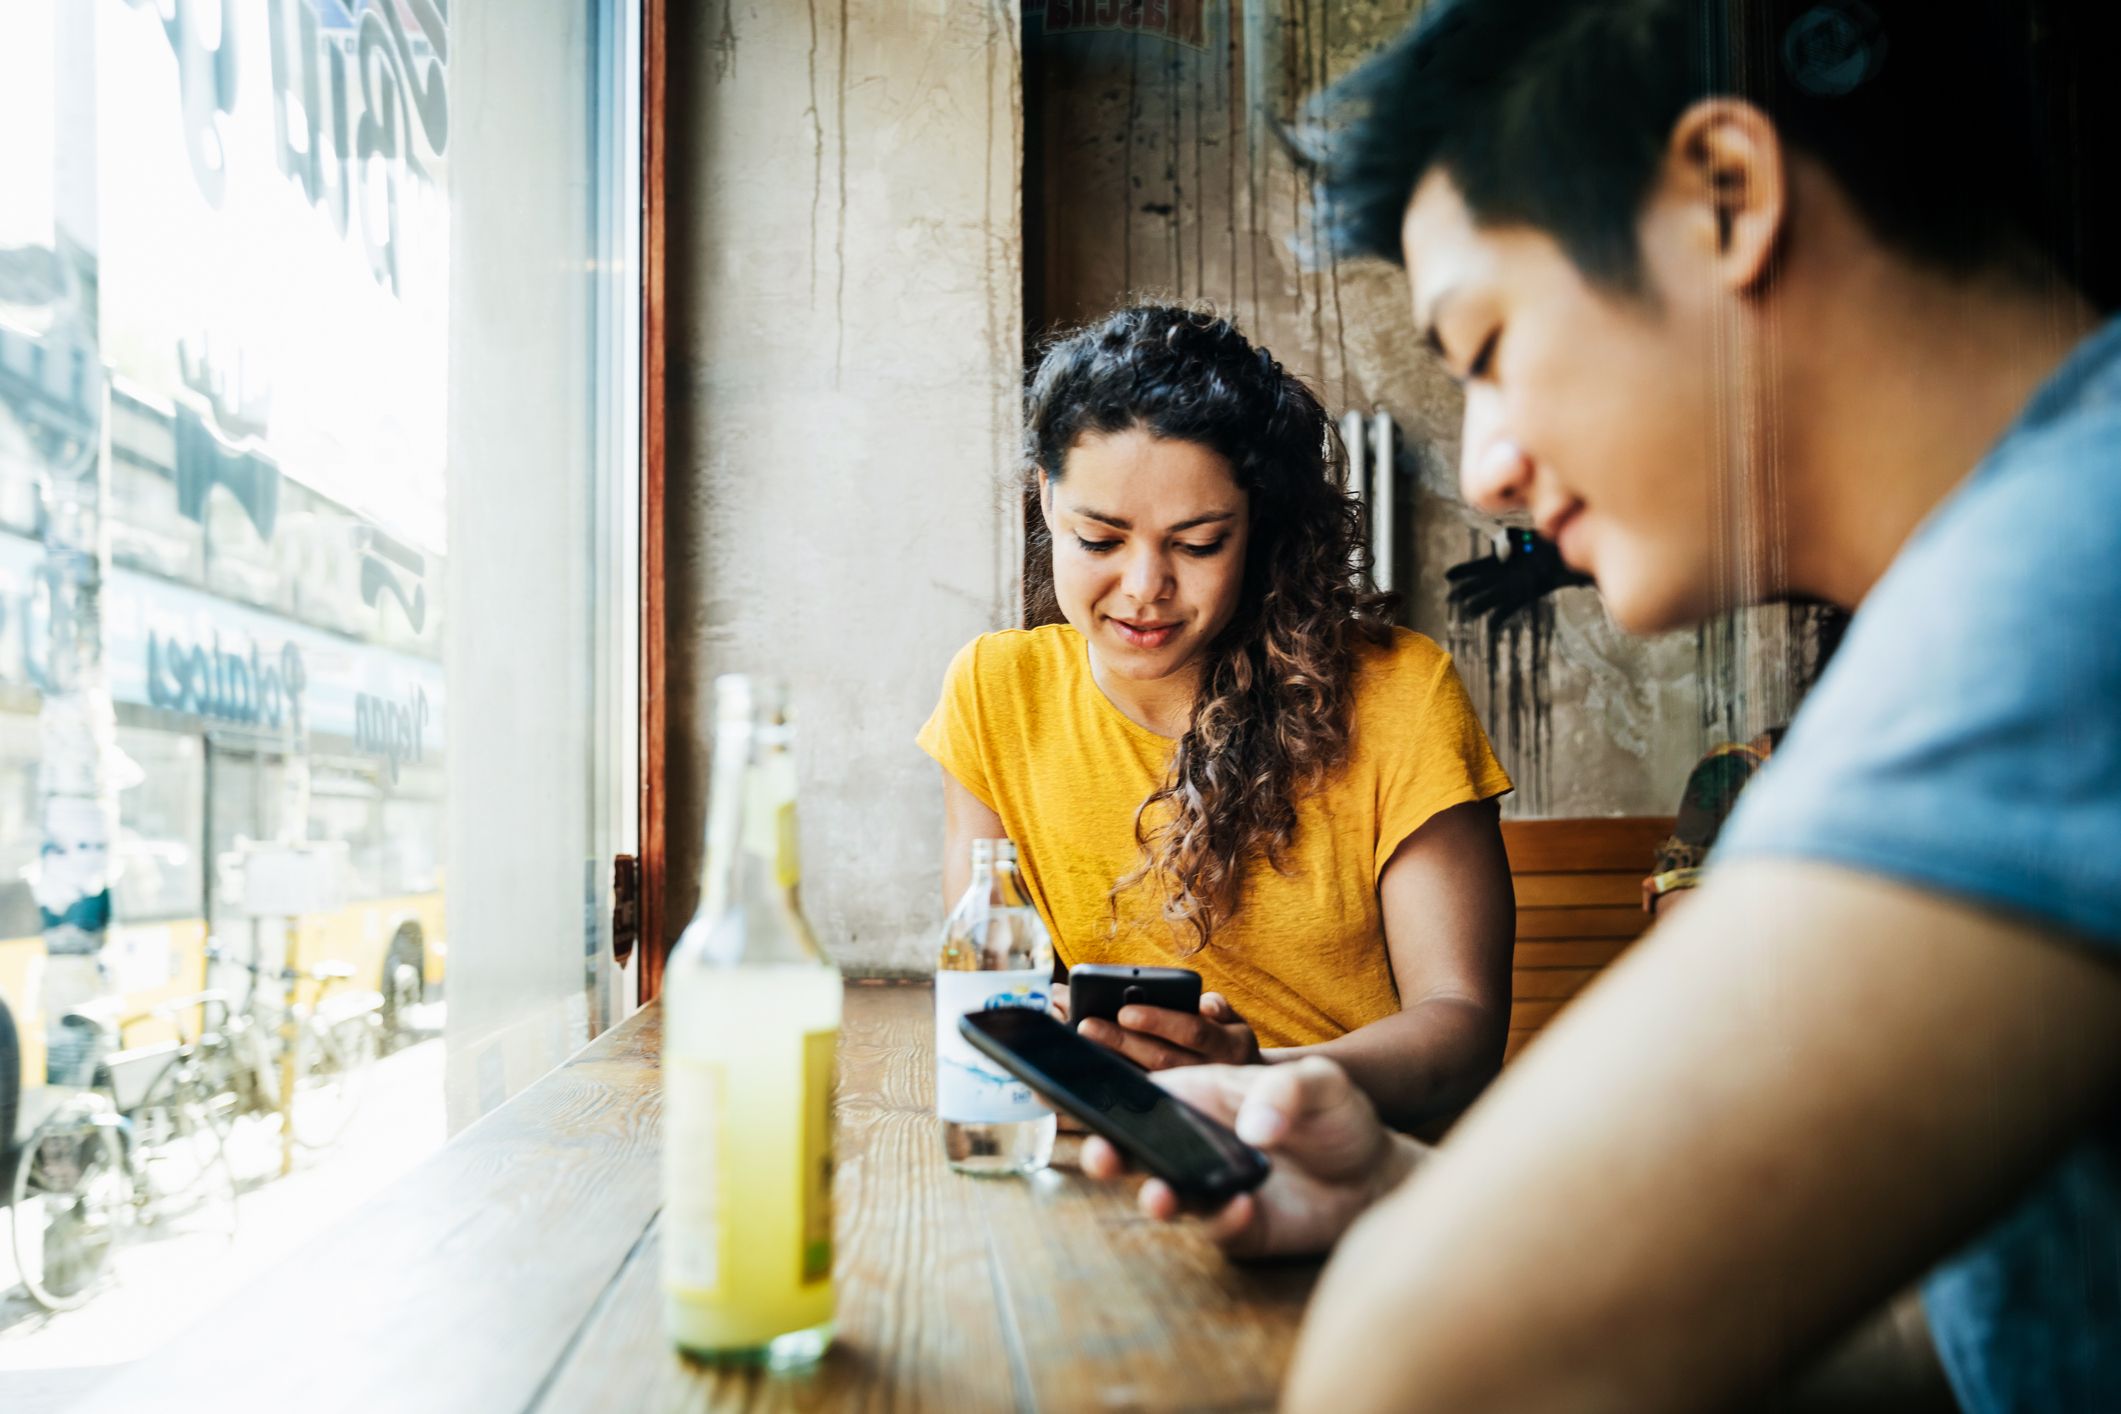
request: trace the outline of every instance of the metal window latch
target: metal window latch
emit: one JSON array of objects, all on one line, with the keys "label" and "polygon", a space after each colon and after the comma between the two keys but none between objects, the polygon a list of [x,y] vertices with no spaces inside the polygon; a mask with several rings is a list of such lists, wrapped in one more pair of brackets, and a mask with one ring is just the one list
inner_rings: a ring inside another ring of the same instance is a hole
[{"label": "metal window latch", "polygon": [[630,854],[618,854],[613,859],[612,893],[613,904],[612,925],[612,948],[615,962],[622,966],[628,961],[639,936],[640,918],[640,887],[641,871],[639,858]]},{"label": "metal window latch", "polygon": [[1397,547],[1394,534],[1398,515],[1395,495],[1398,467],[1397,433],[1390,414],[1379,408],[1367,417],[1355,409],[1344,414],[1339,427],[1347,456],[1347,487],[1364,503],[1369,531],[1373,581],[1380,591],[1393,592]]}]

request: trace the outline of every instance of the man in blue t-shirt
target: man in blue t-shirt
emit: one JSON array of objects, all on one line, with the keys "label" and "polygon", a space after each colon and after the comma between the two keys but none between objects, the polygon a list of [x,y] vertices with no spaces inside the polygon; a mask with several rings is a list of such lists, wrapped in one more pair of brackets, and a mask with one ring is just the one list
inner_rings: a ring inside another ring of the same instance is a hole
[{"label": "man in blue t-shirt", "polygon": [[[1569,1010],[1433,1152],[1386,1133],[1328,1062],[1172,1072],[1168,1082],[1276,1156],[1268,1186],[1209,1217],[1210,1232],[1239,1252],[1317,1250],[1364,1216],[1325,1272],[1288,1379],[1291,1406],[1324,1409],[1686,1409],[1836,1395],[1853,1407],[2056,1410],[2121,1408],[2121,324],[2115,85],[2075,72],[2111,61],[2119,7],[2082,0],[1435,0],[1415,28],[1326,95],[1308,145],[1335,247],[1405,260],[1417,325],[1465,391],[1461,485],[1482,508],[1525,512],[1630,631],[1671,630],[1738,603],[1807,595],[1856,611],[1838,657],[1731,819],[1704,887]],[[1141,1201],[1157,1217],[1176,1212],[1170,1190],[1149,1182]],[[1111,1175],[1118,1157],[1093,1143],[1085,1166]]]}]

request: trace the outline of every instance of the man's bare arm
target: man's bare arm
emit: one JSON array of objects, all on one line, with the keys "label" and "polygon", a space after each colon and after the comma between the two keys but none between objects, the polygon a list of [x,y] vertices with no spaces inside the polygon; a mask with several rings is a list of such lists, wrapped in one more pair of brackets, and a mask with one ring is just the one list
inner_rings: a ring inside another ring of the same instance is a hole
[{"label": "man's bare arm", "polygon": [[1293,1363],[1287,1397],[1295,1410],[1639,1410],[1716,1408],[1781,1383],[2007,1204],[2110,1102],[2121,1075],[2121,967],[2080,946],[1960,903],[1824,865],[1775,862],[1729,867],[1590,990],[1467,1115],[1440,1153],[1360,1224],[1326,1271]]}]

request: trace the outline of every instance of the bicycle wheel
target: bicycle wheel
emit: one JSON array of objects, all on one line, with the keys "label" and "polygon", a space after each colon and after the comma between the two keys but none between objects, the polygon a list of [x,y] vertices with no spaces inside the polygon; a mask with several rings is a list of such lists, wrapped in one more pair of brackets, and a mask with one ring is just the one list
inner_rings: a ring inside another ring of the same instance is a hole
[{"label": "bicycle wheel", "polygon": [[364,1011],[328,1024],[306,1018],[297,1037],[296,1078],[292,1108],[293,1138],[307,1149],[327,1146],[339,1137],[354,1114],[366,1084],[367,1072],[377,1056],[376,1025],[372,1014]]},{"label": "bicycle wheel", "polygon": [[214,1097],[196,1060],[180,1056],[166,1065],[129,1118],[136,1180],[135,1199],[141,1221],[168,1233],[203,1233],[232,1238],[236,1227],[236,1183],[220,1127],[213,1121]]},{"label": "bicycle wheel", "polygon": [[19,1155],[12,1191],[12,1230],[15,1259],[25,1287],[39,1304],[52,1311],[73,1309],[86,1301],[110,1266],[128,1231],[133,1210],[133,1185],[115,1127],[98,1121],[91,1113],[70,1105],[38,1126]]}]

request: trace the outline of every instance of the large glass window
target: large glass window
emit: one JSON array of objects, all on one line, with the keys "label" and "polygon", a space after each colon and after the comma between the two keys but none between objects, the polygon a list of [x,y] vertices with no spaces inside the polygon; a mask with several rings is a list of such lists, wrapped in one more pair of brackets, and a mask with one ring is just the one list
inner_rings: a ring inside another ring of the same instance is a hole
[{"label": "large glass window", "polygon": [[[634,27],[629,7],[523,0],[9,0],[0,7],[0,970],[0,992],[18,1031],[26,1102],[0,1156],[10,1163],[40,1123],[142,1114],[142,1081],[185,1047],[224,1046],[207,1110],[235,1183],[135,1205],[108,1260],[76,1256],[51,1211],[0,1209],[0,1371],[135,1359],[272,1252],[287,1250],[593,1034],[623,1005],[624,981],[609,964],[609,853],[626,845],[630,738],[588,727],[609,718],[626,551],[633,441]],[[276,1066],[290,1011],[326,1071],[284,1105],[260,1067]],[[362,1102],[303,1111],[310,1093]]]}]

